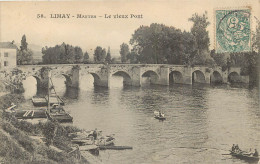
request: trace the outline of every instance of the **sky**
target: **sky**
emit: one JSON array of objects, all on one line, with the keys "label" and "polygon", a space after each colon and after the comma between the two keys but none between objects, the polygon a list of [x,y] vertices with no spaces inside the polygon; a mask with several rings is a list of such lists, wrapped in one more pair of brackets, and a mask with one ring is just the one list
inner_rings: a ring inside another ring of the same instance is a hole
[{"label": "sky", "polygon": [[[218,0],[214,1],[210,0],[175,0],[149,1],[145,0],[139,1],[134,0],[130,1],[123,0],[121,1],[94,1],[51,1],[45,2],[41,1],[27,2],[0,2],[0,40],[1,42],[14,40],[16,44],[20,44],[22,35],[26,35],[27,43],[42,46],[46,46],[51,47],[64,42],[76,46],[80,46],[85,51],[93,51],[97,45],[107,49],[109,45],[112,50],[116,49],[120,50],[120,45],[124,42],[129,44],[129,40],[136,29],[142,25],[148,26],[152,23],[161,23],[169,26],[173,26],[182,30],[191,31],[192,23],[187,20],[195,13],[201,14],[207,11],[209,19],[211,23],[208,28],[210,36],[210,49],[214,48],[214,10],[221,8],[235,9],[248,6],[252,8],[252,15],[251,19],[254,27],[256,21],[254,16],[259,17],[260,0]],[[118,19],[110,18],[104,18],[105,14],[113,16],[117,14],[128,15],[132,14],[137,15],[142,15],[142,18],[122,18]],[[50,18],[50,14],[71,14],[69,19],[64,18],[60,19]],[[77,14],[88,15],[96,15],[96,18],[76,18]],[[44,18],[37,18],[37,14],[43,14]]]}]

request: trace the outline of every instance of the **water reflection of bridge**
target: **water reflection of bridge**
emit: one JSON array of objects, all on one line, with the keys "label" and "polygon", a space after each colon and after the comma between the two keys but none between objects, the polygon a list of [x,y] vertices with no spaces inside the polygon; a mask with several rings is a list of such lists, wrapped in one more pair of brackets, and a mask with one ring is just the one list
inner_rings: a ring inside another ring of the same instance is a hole
[{"label": "water reflection of bridge", "polygon": [[153,64],[112,64],[108,65],[98,64],[62,64],[58,65],[32,65],[18,66],[18,69],[23,72],[19,75],[22,79],[26,79],[27,77],[32,76],[36,78],[38,87],[44,88],[47,86],[48,78],[48,72],[50,69],[52,77],[56,77],[63,76],[66,78],[66,86],[69,87],[78,88],[79,86],[80,77],[89,74],[93,75],[94,81],[94,85],[97,86],[110,87],[110,79],[113,75],[122,76],[124,85],[135,86],[141,86],[141,81],[142,77],[148,77],[151,84],[164,85],[168,85],[172,83],[184,84],[203,83],[207,84],[214,83],[231,83],[236,82],[249,83],[249,76],[240,76],[241,68],[237,67],[232,67],[224,71],[223,71],[221,67],[214,67],[198,66],[190,67],[182,65]]}]

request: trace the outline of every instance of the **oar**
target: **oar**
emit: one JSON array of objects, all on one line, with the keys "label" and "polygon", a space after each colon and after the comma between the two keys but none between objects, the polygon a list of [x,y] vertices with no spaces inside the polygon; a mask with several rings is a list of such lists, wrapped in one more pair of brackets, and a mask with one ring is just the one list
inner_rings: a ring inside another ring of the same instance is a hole
[{"label": "oar", "polygon": [[232,155],[230,154],[221,154],[224,155]]}]

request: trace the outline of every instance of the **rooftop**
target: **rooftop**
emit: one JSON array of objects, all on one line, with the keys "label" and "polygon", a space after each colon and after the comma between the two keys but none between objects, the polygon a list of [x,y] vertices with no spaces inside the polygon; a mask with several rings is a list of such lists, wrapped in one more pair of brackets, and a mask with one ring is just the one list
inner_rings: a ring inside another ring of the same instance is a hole
[{"label": "rooftop", "polygon": [[17,47],[13,42],[0,42],[0,48],[14,49],[18,48]]}]

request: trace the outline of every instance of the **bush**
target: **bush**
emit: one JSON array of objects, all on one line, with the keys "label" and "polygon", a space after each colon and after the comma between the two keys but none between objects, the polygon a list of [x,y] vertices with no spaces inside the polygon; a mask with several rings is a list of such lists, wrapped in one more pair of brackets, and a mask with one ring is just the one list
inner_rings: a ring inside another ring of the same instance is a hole
[{"label": "bush", "polygon": [[25,101],[25,99],[22,95],[14,94],[7,94],[7,95],[0,97],[0,108],[5,109],[11,106],[11,102],[12,103],[18,104]]},{"label": "bush", "polygon": [[34,151],[34,147],[35,147],[34,145],[28,136],[26,135],[21,131],[20,131],[17,129],[12,125],[8,122],[4,121],[3,120],[2,125],[3,130],[4,130],[11,135],[12,135],[13,138],[18,141],[19,144],[26,150],[31,153]]},{"label": "bush", "polygon": [[[44,163],[49,164],[62,163],[67,164],[76,163],[81,162],[73,157],[71,157],[65,152],[60,153],[46,146],[46,145],[31,139],[28,135],[32,135],[36,134],[39,135],[43,135],[47,138],[49,138],[49,144],[54,140],[54,145],[62,150],[69,151],[72,149],[70,147],[71,143],[68,137],[68,134],[81,130],[76,127],[70,126],[63,126],[56,122],[49,121],[45,123],[34,124],[24,121],[20,121],[11,114],[0,110],[0,155],[4,159],[3,163],[12,163],[16,164],[29,163],[37,163],[41,164]],[[23,96],[14,94],[9,94],[4,96],[0,97],[0,105],[2,109],[4,109],[10,106],[12,102],[16,104],[24,101]]]},{"label": "bush", "polygon": [[31,163],[34,164],[56,164],[58,163],[54,161],[47,158],[46,157],[48,156],[44,157],[42,155],[36,154],[33,158]]},{"label": "bush", "polygon": [[[31,158],[31,154],[23,150],[17,142],[7,134],[1,130],[0,131],[0,148],[1,146],[0,152],[0,156],[1,156],[5,157],[5,161],[11,161],[19,159],[22,160],[30,160]],[[15,162],[5,162],[8,163],[17,163],[17,161]]]},{"label": "bush", "polygon": [[56,125],[57,124],[51,121],[47,121],[43,126],[42,133],[46,139],[46,143],[48,146],[52,144],[53,142],[54,136],[55,138],[55,132],[57,128]]}]

